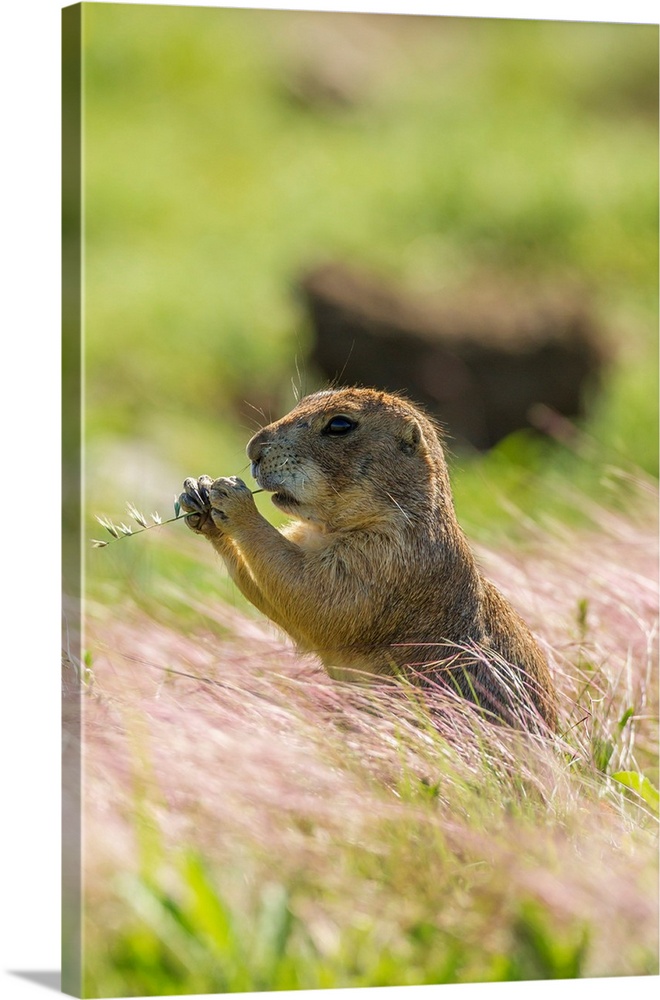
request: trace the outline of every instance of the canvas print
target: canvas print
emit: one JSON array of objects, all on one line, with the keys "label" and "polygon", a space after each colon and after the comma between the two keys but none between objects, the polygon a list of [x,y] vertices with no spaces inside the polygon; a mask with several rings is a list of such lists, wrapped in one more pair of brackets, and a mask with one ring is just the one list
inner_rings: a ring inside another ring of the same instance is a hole
[{"label": "canvas print", "polygon": [[64,422],[63,988],[74,996],[111,997],[651,976],[658,973],[657,547],[658,27],[644,25],[81,3],[63,11],[64,170],[63,181]]}]

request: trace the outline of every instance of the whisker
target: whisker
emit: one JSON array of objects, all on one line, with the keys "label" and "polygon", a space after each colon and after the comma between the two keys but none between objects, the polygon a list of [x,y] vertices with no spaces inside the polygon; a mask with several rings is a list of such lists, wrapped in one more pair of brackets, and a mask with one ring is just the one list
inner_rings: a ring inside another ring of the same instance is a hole
[{"label": "whisker", "polygon": [[349,351],[341,371],[334,381],[335,387],[338,387],[341,383],[355,346],[355,337],[352,341]]},{"label": "whisker", "polygon": [[300,401],[300,396],[299,392],[296,387],[293,376],[291,378],[291,384],[293,395],[297,405]]},{"label": "whisker", "polygon": [[[243,400],[243,402],[257,413],[262,417],[265,422],[270,422],[266,416],[262,408],[258,407],[251,403],[247,400]],[[259,424],[260,429],[265,425]]]},{"label": "whisker", "polygon": [[412,520],[409,514],[405,511],[394,497],[385,490],[385,494],[400,511],[408,524],[413,524]]}]

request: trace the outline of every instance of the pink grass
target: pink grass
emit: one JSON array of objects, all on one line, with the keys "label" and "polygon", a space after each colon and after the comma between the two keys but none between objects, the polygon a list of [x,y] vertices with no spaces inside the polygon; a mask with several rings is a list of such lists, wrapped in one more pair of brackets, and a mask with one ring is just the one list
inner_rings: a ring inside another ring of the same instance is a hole
[{"label": "pink grass", "polygon": [[[561,699],[562,737],[555,741],[484,723],[470,706],[446,692],[420,693],[404,685],[368,687],[331,682],[313,656],[300,657],[281,633],[255,614],[233,607],[211,594],[201,600],[172,585],[178,599],[197,614],[197,624],[184,632],[173,614],[149,615],[126,598],[110,608],[88,603],[86,643],[93,654],[92,679],[84,695],[84,794],[85,866],[89,920],[121,919],[111,902],[117,874],[145,864],[145,831],[157,831],[154,861],[167,867],[168,852],[193,846],[221,872],[229,900],[240,906],[247,887],[269,880],[322,886],[321,895],[300,895],[298,913],[326,949],[353,920],[400,921],[429,895],[428,881],[448,878],[446,911],[436,917],[460,929],[470,918],[471,900],[497,899],[494,915],[475,932],[486,948],[506,947],[495,913],[507,914],[517,899],[534,898],[562,921],[583,920],[592,928],[588,970],[595,976],[639,973],[638,954],[657,950],[656,824],[649,810],[595,768],[594,745],[611,740],[610,770],[643,771],[657,784],[657,708],[656,663],[658,588],[655,498],[639,494],[624,515],[594,509],[592,529],[538,531],[523,551],[477,553],[485,570],[512,601],[542,641],[553,664]],[[343,861],[357,852],[379,860],[384,878],[357,883]],[[456,872],[469,871],[472,897],[455,892]],[[635,714],[621,733],[616,726],[629,707]],[[437,845],[411,852],[412,837]],[[402,870],[400,894],[391,891],[397,883],[396,865]],[[423,794],[434,787],[431,806]]]}]

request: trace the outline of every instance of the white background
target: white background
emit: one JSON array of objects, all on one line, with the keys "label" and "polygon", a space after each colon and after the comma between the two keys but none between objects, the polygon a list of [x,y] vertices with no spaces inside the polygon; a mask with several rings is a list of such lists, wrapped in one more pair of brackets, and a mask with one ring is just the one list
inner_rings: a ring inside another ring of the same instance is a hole
[{"label": "white background", "polygon": [[[2,762],[0,908],[0,995],[8,1000],[49,996],[49,989],[12,974],[18,970],[54,971],[60,969],[59,934],[60,770],[59,687],[59,455],[60,357],[59,241],[60,3],[56,0],[16,0],[4,4],[0,23],[2,118],[2,295],[1,401],[3,406],[1,468],[4,508],[1,567],[4,586],[1,604],[4,646],[0,687],[2,710]],[[657,6],[648,0],[562,0],[430,2],[391,0],[352,2],[233,3],[224,6],[413,13],[658,23]],[[631,980],[417,988],[409,996],[431,993],[445,1000],[459,1000],[562,996],[562,1000],[630,989],[641,1000],[657,993],[657,977]],[[394,995],[390,989],[358,994],[361,1000]],[[222,6],[201,1],[198,6]]]}]

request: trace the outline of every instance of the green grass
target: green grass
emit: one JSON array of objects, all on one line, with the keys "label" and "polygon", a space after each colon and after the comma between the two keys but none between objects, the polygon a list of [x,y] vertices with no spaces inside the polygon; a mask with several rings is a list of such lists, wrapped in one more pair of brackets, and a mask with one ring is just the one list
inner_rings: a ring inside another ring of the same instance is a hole
[{"label": "green grass", "polygon": [[[182,854],[174,863],[184,889],[176,896],[167,894],[161,886],[144,879],[124,879],[123,899],[135,923],[113,944],[107,963],[114,971],[102,984],[107,993],[130,991],[147,995],[185,992],[216,993],[377,986],[576,978],[583,974],[588,931],[578,920],[568,927],[556,924],[545,910],[530,900],[515,901],[506,915],[507,954],[475,954],[475,940],[468,940],[420,915],[391,941],[378,924],[365,922],[358,932],[352,927],[340,934],[332,959],[324,956],[301,920],[294,915],[295,899],[281,883],[266,883],[249,914],[238,914],[227,905],[210,871],[199,856]],[[357,852],[353,864],[361,875],[364,862]],[[461,892],[474,890],[470,880],[461,879]],[[432,842],[429,847],[437,858],[441,845]],[[91,980],[91,995],[95,995],[98,981]],[[296,897],[311,887],[298,887]]]},{"label": "green grass", "polygon": [[[87,429],[92,438],[141,436],[179,463],[214,429],[217,439],[235,431],[241,400],[288,409],[297,365],[311,386],[316,376],[306,365],[309,325],[293,287],[301,272],[318,260],[338,256],[412,288],[437,290],[493,267],[527,277],[572,276],[591,288],[604,329],[621,356],[594,410],[594,428],[605,447],[615,447],[643,468],[657,472],[657,123],[653,108],[657,87],[657,29],[651,26],[411,19],[372,19],[365,35],[363,19],[239,11],[90,5],[84,11]],[[288,89],[307,56],[322,62],[356,45],[366,81],[353,108],[302,107]],[[326,24],[327,38],[307,33]],[[185,439],[176,430],[180,421],[190,430]]]}]

